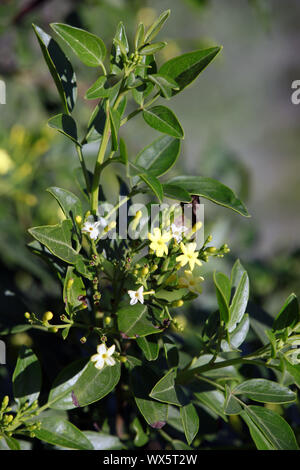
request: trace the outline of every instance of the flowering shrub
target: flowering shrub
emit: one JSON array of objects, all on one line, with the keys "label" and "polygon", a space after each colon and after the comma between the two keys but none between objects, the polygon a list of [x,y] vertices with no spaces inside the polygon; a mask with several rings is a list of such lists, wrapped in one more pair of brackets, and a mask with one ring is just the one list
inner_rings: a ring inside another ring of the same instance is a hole
[{"label": "flowering shrub", "polygon": [[[10,404],[7,395],[3,399],[0,414],[1,445],[18,450],[23,442],[19,437],[36,438],[51,445],[74,449],[116,449],[140,447],[155,439],[160,447],[170,446],[175,449],[192,449],[201,446],[199,417],[203,411],[215,419],[229,420],[238,414],[247,426],[257,449],[298,449],[293,429],[269,404],[290,404],[296,401],[295,385],[300,386],[299,355],[300,333],[300,317],[297,299],[293,294],[287,299],[270,329],[262,329],[263,346],[244,355],[241,348],[249,332],[250,320],[247,311],[249,292],[249,276],[238,259],[233,267],[230,278],[218,271],[214,275],[218,310],[210,314],[201,324],[201,334],[195,332],[196,355],[191,355],[187,347],[183,321],[177,315],[178,309],[201,294],[204,280],[202,266],[212,257],[222,257],[230,251],[226,243],[218,248],[211,245],[212,235],[204,235],[200,198],[207,199],[247,218],[247,209],[232,190],[215,180],[202,176],[179,176],[169,179],[164,176],[177,161],[184,132],[176,114],[164,104],[153,104],[158,100],[169,100],[189,86],[220,52],[220,47],[194,51],[173,58],[157,68],[155,56],[166,44],[155,39],[170,14],[166,10],[146,32],[143,24],[139,24],[131,50],[122,22],[118,25],[109,56],[101,39],[86,31],[64,24],[51,24],[57,35],[86,66],[98,68],[100,76],[86,92],[85,99],[98,101],[81,139],[73,113],[76,101],[76,77],[71,63],[57,42],[36,25],[34,31],[62,101],[63,113],[50,118],[48,124],[73,142],[81,165],[74,177],[81,188],[81,198],[57,186],[48,189],[63,211],[65,218],[59,224],[35,227],[28,230],[34,239],[29,245],[32,252],[51,265],[61,283],[64,311],[40,314],[25,312],[26,327],[56,334],[67,342],[70,332],[76,330],[83,349],[94,352],[74,361],[61,371],[52,385],[46,402],[40,402],[41,370],[36,354],[26,346],[21,349],[13,376],[14,401]],[[61,411],[84,408],[89,415],[90,428],[93,421],[93,408],[88,406],[101,400],[109,394],[117,398],[121,431],[116,422],[117,435],[110,436],[107,421],[96,431],[78,429]],[[129,158],[125,141],[119,134],[124,125],[140,114],[146,124],[162,134],[151,144],[140,151],[135,159]],[[116,204],[110,205],[101,192],[102,171],[114,164],[122,181],[122,192]],[[94,168],[91,172],[85,164],[85,147],[92,142],[99,144]],[[243,374],[242,365],[254,368],[249,380]],[[160,206],[164,198],[174,202]],[[264,403],[269,406],[258,406],[252,402]]]}]

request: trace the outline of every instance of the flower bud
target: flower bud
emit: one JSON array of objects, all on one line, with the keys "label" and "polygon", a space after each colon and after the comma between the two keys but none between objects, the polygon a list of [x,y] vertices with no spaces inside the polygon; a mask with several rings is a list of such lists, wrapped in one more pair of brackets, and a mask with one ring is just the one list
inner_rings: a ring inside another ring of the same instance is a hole
[{"label": "flower bud", "polygon": [[82,217],[79,215],[78,214],[75,218],[77,224],[80,225],[82,222]]},{"label": "flower bud", "polygon": [[149,268],[148,267],[144,267],[142,270],[142,275],[145,276],[149,273]]},{"label": "flower bud", "polygon": [[58,328],[56,327],[52,327],[47,330],[52,333],[57,333],[58,332]]},{"label": "flower bud", "polygon": [[9,401],[9,396],[5,395],[7,396],[4,396],[2,403],[1,410],[5,410],[7,408]]},{"label": "flower bud", "polygon": [[210,253],[211,254],[216,252],[217,251],[216,247],[208,247],[207,249],[206,247],[206,252]]},{"label": "flower bud", "polygon": [[183,306],[184,302],[184,301],[180,299],[181,300],[174,301],[172,304],[173,307],[178,308]]},{"label": "flower bud", "polygon": [[45,312],[42,318],[42,319],[44,323],[52,320],[53,317],[53,313],[50,311],[46,311],[48,312]]},{"label": "flower bud", "polygon": [[85,344],[87,340],[87,338],[86,337],[82,337],[81,339],[80,337],[80,342],[83,344]]},{"label": "flower bud", "polygon": [[126,356],[120,356],[119,359],[121,363],[126,363],[127,361],[127,360]]},{"label": "flower bud", "polygon": [[71,289],[72,286],[74,282],[74,279],[72,278],[70,278],[67,283],[67,290]]},{"label": "flower bud", "polygon": [[109,316],[107,316],[106,318],[105,316],[104,322],[107,326],[110,325],[110,324],[112,320],[113,319]]}]

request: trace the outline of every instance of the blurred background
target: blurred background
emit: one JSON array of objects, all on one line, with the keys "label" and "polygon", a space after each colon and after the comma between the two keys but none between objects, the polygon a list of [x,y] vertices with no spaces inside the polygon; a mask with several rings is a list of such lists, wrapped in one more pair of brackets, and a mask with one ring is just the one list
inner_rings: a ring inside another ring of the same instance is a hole
[{"label": "blurred background", "polygon": [[[292,82],[300,79],[300,4],[298,0],[226,0],[79,0],[1,0],[0,5],[0,79],[6,83],[6,104],[0,105],[0,334],[6,334],[13,325],[24,323],[24,312],[28,310],[41,314],[46,310],[61,311],[62,302],[59,284],[46,266],[25,247],[30,240],[26,229],[33,226],[56,223],[62,215],[55,202],[45,190],[50,186],[59,186],[79,194],[75,181],[70,176],[78,164],[74,148],[64,137],[47,127],[47,119],[61,111],[60,101],[31,26],[33,22],[50,33],[49,22],[63,22],[86,29],[99,35],[109,47],[118,22],[123,19],[129,39],[133,38],[137,24],[142,21],[148,26],[165,9],[171,8],[171,16],[159,37],[169,44],[158,56],[158,60],[165,60],[188,51],[222,44],[223,51],[194,84],[172,100],[171,107],[177,114],[186,132],[181,157],[170,175],[190,173],[216,178],[233,189],[246,204],[252,217],[246,219],[221,207],[205,202],[205,228],[207,234],[212,233],[214,245],[230,244],[231,252],[224,259],[209,263],[203,270],[207,273],[203,296],[185,312],[192,324],[198,311],[216,309],[216,299],[209,275],[215,268],[229,273],[236,258],[240,258],[249,273],[251,286],[251,299],[273,316],[278,313],[286,297],[293,291],[300,296],[300,220],[299,215],[300,193],[299,177],[300,107],[291,103]],[[55,346],[60,353],[56,359],[58,367],[79,354],[78,338],[67,350],[63,349],[59,338],[23,331],[9,336],[9,364],[13,366],[19,344],[43,346],[44,363],[51,359]],[[87,122],[94,103],[83,100],[84,93],[96,79],[95,70],[86,68],[62,44],[76,71],[79,97],[75,110],[76,119],[83,124]],[[132,157],[158,135],[145,126],[141,117],[131,120],[123,133]],[[92,144],[85,148],[88,166],[92,167],[97,150]],[[118,194],[118,184],[114,174],[106,173],[112,193]],[[45,372],[50,383],[54,375],[50,370]],[[0,368],[0,378],[7,373],[6,368]],[[4,380],[4,386],[9,392],[9,380]]]}]

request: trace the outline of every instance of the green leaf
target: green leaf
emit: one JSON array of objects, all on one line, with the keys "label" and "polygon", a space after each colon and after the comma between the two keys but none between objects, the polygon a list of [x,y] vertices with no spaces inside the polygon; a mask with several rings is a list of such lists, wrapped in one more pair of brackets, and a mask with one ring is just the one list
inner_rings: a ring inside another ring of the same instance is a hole
[{"label": "green leaf", "polygon": [[159,71],[160,74],[166,75],[175,80],[179,87],[179,91],[173,91],[173,94],[176,94],[192,83],[198,76],[217,55],[220,51],[222,47],[215,47],[211,48],[187,53],[171,59],[162,65]]},{"label": "green leaf", "polygon": [[135,305],[129,305],[118,310],[117,314],[118,316],[118,323],[119,331],[124,335],[130,338],[142,337],[145,336],[161,332],[163,328],[159,326],[159,323],[154,314],[149,311],[147,305],[137,304]]},{"label": "green leaf", "polygon": [[238,385],[233,389],[232,393],[236,394],[240,394],[244,395],[253,400],[264,403],[290,403],[296,401],[296,394],[289,389],[288,387],[281,385],[276,382],[264,379],[250,379]]},{"label": "green leaf", "polygon": [[146,35],[145,36],[145,42],[151,42],[156,36],[164,25],[168,18],[170,14],[170,10],[169,9],[165,11],[156,19],[156,20],[147,31]]},{"label": "green leaf", "polygon": [[232,288],[237,288],[240,282],[242,276],[246,271],[239,259],[237,259],[232,269],[231,274],[231,284]]},{"label": "green leaf", "polygon": [[113,390],[119,381],[120,377],[120,363],[116,363],[114,366],[106,366],[100,370],[96,368],[94,364],[90,361],[84,365],[83,361],[76,361],[63,370],[56,379],[49,396],[50,407],[56,409],[71,409],[77,407],[82,407],[100,400]]},{"label": "green leaf", "polygon": [[82,217],[83,215],[82,207],[81,202],[79,198],[69,191],[56,187],[50,187],[46,189],[57,201],[59,204],[66,217],[74,221],[77,215]]},{"label": "green leaf", "polygon": [[134,443],[136,447],[141,447],[145,445],[148,442],[149,438],[147,434],[144,431],[139,419],[136,416],[132,424],[134,430],[136,434],[134,439]]},{"label": "green leaf", "polygon": [[60,224],[49,226],[44,226],[36,227],[29,229],[29,233],[36,239],[50,250],[50,252],[62,260],[71,264],[75,264],[80,257],[77,252],[73,249],[72,244],[72,222],[69,220],[65,220]]},{"label": "green leaf", "polygon": [[169,181],[170,184],[175,184],[181,187],[191,194],[203,197],[217,204],[231,209],[246,217],[249,217],[248,211],[242,202],[236,196],[231,189],[216,180],[210,178],[198,176],[178,176]]},{"label": "green leaf", "polygon": [[39,439],[54,445],[66,448],[84,450],[93,450],[93,445],[89,440],[78,428],[68,421],[54,416],[41,419],[41,425],[40,429],[35,431],[35,436]]},{"label": "green leaf", "polygon": [[85,98],[89,100],[98,99],[102,97],[103,97],[103,89],[107,79],[105,76],[100,76],[94,83],[87,91],[85,95]]},{"label": "green leaf", "polygon": [[204,391],[200,392],[193,392],[197,400],[196,405],[198,401],[206,408],[212,411],[215,416],[219,416],[227,422],[227,418],[223,410],[224,410],[225,398],[223,393],[219,390],[207,390],[207,387],[203,387]]},{"label": "green leaf", "polygon": [[226,352],[233,351],[231,350],[236,350],[244,341],[245,340],[249,330],[250,324],[249,314],[245,314],[240,322],[234,330],[229,334],[230,343],[229,345],[227,341],[223,340],[222,341],[221,346],[222,344],[222,350]]},{"label": "green leaf", "polygon": [[257,406],[249,406],[240,414],[248,426],[252,437],[256,445],[259,450],[268,450],[272,449],[279,450],[298,450],[299,448],[296,441],[295,436],[291,428],[285,420],[278,414],[266,408]]},{"label": "green leaf", "polygon": [[161,429],[166,424],[168,413],[168,405],[151,399],[149,396],[152,388],[157,380],[156,376],[150,368],[143,365],[140,367],[134,367],[131,374],[132,388],[136,404],[140,412],[148,424],[155,429]]},{"label": "green leaf", "polygon": [[157,338],[154,336],[148,336],[147,338],[145,337],[138,337],[137,339],[137,343],[140,348],[143,352],[144,355],[148,361],[153,361],[157,359],[159,351],[159,347]]},{"label": "green leaf", "polygon": [[72,390],[76,382],[82,374],[87,364],[87,359],[80,359],[71,363],[60,372],[56,378],[51,388],[48,400],[51,409],[60,410],[65,410],[72,409],[76,407],[72,395]]},{"label": "green leaf", "polygon": [[175,385],[176,371],[174,370],[169,370],[154,386],[150,393],[150,397],[154,398],[154,399],[162,402],[179,406],[186,404],[186,400],[183,392],[180,386]]},{"label": "green leaf", "polygon": [[150,55],[154,54],[165,47],[168,44],[165,42],[159,42],[147,45],[146,45],[141,48],[139,52],[142,55]]},{"label": "green leaf", "polygon": [[145,28],[143,23],[139,23],[136,33],[135,37],[134,46],[135,44],[135,49],[138,49],[144,44]]},{"label": "green leaf", "polygon": [[188,444],[190,445],[197,434],[199,429],[199,418],[196,409],[192,403],[189,404],[180,408],[180,413],[182,421],[182,423],[184,431]]},{"label": "green leaf", "polygon": [[68,266],[66,275],[64,283],[63,295],[63,299],[67,313],[71,314],[78,310],[82,309],[82,302],[81,298],[86,296],[86,291],[85,286],[82,280],[81,276],[78,275],[73,266]]},{"label": "green leaf", "polygon": [[77,128],[76,123],[72,117],[68,115],[64,114],[58,114],[48,120],[48,126],[57,130],[64,135],[70,139],[78,145],[80,145],[78,141]]},{"label": "green leaf", "polygon": [[227,325],[228,331],[231,332],[236,328],[236,326],[242,319],[247,307],[249,295],[249,280],[246,271],[242,276],[236,290],[229,309],[229,321]]},{"label": "green leaf", "polygon": [[169,184],[165,183],[167,184],[163,184],[163,189],[165,197],[188,203],[192,201],[192,199],[188,192],[179,186],[173,185],[174,184]]},{"label": "green leaf", "polygon": [[284,362],[286,367],[287,372],[293,377],[294,381],[298,388],[300,388],[300,364],[291,364],[288,359],[284,358]]},{"label": "green leaf", "polygon": [[[151,75],[151,74],[156,73],[157,69],[155,61],[153,55],[148,55],[146,56],[142,56],[142,59],[140,63],[136,68],[135,75],[136,73],[137,78],[145,79]],[[148,96],[151,92],[154,87],[154,85],[149,81],[139,87],[132,90],[132,95],[135,101],[141,106],[142,106],[144,102],[144,98]]]},{"label": "green leaf", "polygon": [[140,177],[146,184],[159,200],[161,202],[162,202],[164,194],[163,193],[163,189],[162,185],[158,179],[150,173],[143,173],[139,175]]},{"label": "green leaf", "polygon": [[16,402],[17,400],[20,404],[24,404],[27,400],[30,404],[39,398],[41,383],[41,371],[38,359],[31,349],[27,348],[26,346],[22,346],[20,350],[16,366],[13,375],[13,391]]},{"label": "green leaf", "polygon": [[19,444],[18,440],[12,437],[5,435],[4,438],[4,442],[6,443],[7,447],[1,445],[3,441],[1,439],[0,442],[0,450],[21,450],[20,444]]},{"label": "green leaf", "polygon": [[95,450],[99,451],[100,450],[120,450],[124,449],[124,446],[117,436],[111,435],[103,432],[87,431],[82,432],[85,436],[91,443],[94,449]]},{"label": "green leaf", "polygon": [[300,317],[298,300],[296,295],[293,292],[286,300],[284,304],[279,313],[275,319],[273,325],[273,330],[278,331],[289,327],[293,328],[296,324],[300,322]]},{"label": "green leaf", "polygon": [[33,28],[41,48],[43,55],[54,81],[62,101],[64,108],[64,110],[68,115],[74,108],[77,96],[77,92],[76,77],[71,64],[58,44],[50,36],[37,26],[33,24]]},{"label": "green leaf", "polygon": [[155,84],[160,90],[162,95],[167,99],[170,99],[172,96],[172,91],[178,89],[180,89],[179,88],[176,82],[172,79],[171,78],[164,75],[158,74],[153,74],[149,76],[149,80]]},{"label": "green leaf", "polygon": [[143,113],[143,117],[146,123],[151,127],[163,133],[180,139],[184,138],[184,132],[175,114],[169,108],[159,105],[148,109],[144,109]]},{"label": "green leaf", "polygon": [[93,34],[81,29],[66,24],[56,23],[52,23],[51,26],[54,31],[70,46],[73,51],[84,64],[88,66],[95,67],[101,66],[106,54],[106,49],[102,40]]},{"label": "green leaf", "polygon": [[95,367],[94,363],[89,362],[81,375],[80,375],[73,388],[73,394],[81,407],[100,400],[114,389],[120,379],[120,363],[118,362],[113,366],[106,366],[100,370]]},{"label": "green leaf", "polygon": [[230,318],[228,302],[229,302],[231,286],[230,281],[226,275],[222,273],[214,273],[213,277],[216,290],[216,294],[221,318],[226,325],[228,323]]},{"label": "green leaf", "polygon": [[118,149],[118,135],[120,124],[120,119],[121,119],[118,111],[110,108],[109,111],[110,122],[111,130],[111,140],[112,142],[111,149],[115,151]]},{"label": "green leaf", "polygon": [[165,136],[161,136],[149,145],[142,150],[137,156],[134,162],[141,167],[151,172],[152,176],[160,176],[164,174],[172,168],[176,161],[178,157],[180,150],[180,140],[169,136],[163,135]]},{"label": "green leaf", "polygon": [[228,415],[234,415],[239,414],[242,410],[242,408],[240,404],[236,398],[232,393],[230,388],[226,383],[225,387],[226,395],[225,393],[224,413]]},{"label": "green leaf", "polygon": [[123,58],[126,57],[129,50],[129,47],[127,38],[124,25],[122,22],[119,22],[113,41],[112,49],[111,54],[111,74],[119,74],[123,66]]}]

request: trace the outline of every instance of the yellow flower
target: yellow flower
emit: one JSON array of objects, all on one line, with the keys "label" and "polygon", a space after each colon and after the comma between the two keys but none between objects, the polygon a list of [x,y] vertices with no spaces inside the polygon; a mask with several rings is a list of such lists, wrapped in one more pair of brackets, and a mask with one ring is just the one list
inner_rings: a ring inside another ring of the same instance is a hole
[{"label": "yellow flower", "polygon": [[202,287],[201,285],[204,280],[205,279],[201,276],[193,276],[192,272],[187,270],[184,271],[184,276],[179,278],[179,283],[180,287],[188,288],[191,292],[196,293],[201,293],[202,291]]},{"label": "yellow flower", "polygon": [[153,229],[153,234],[149,233],[148,232],[148,237],[151,242],[152,242],[150,245],[150,249],[154,251],[158,257],[162,257],[164,254],[168,255],[168,249],[167,244],[173,236],[169,233],[171,232],[166,232],[162,233],[160,229],[156,227],[156,228]]},{"label": "yellow flower", "polygon": [[183,254],[178,256],[177,255],[176,261],[179,262],[181,267],[185,266],[188,262],[190,269],[192,272],[196,264],[200,266],[201,266],[201,262],[198,258],[198,252],[195,251],[196,247],[196,243],[189,243],[185,246],[181,241],[180,246],[181,250]]},{"label": "yellow flower", "polygon": [[14,163],[11,159],[9,155],[5,149],[0,149],[0,174],[3,175],[5,174],[9,171],[14,167]]}]

